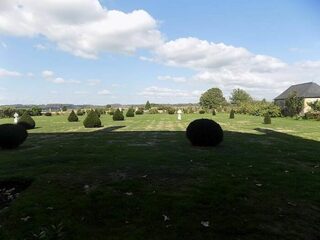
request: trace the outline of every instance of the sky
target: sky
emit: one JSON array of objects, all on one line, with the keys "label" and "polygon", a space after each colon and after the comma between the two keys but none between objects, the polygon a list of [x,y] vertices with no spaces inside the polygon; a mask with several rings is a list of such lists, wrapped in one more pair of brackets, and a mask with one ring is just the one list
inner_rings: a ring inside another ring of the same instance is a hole
[{"label": "sky", "polygon": [[113,103],[130,104],[144,103],[148,100],[155,103],[196,103],[203,92],[212,87],[220,87],[227,99],[234,88],[241,88],[247,91],[256,99],[264,98],[271,100],[291,85],[312,81],[320,84],[320,4],[319,0],[270,0],[266,1],[254,0],[173,0],[19,0],[0,0],[0,105],[13,104],[43,104],[54,103],[95,104],[104,105]]}]

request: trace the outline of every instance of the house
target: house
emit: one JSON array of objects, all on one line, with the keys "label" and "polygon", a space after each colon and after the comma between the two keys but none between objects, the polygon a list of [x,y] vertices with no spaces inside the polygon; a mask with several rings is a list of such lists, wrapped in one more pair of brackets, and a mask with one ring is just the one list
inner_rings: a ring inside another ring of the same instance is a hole
[{"label": "house", "polygon": [[313,82],[309,82],[307,83],[299,84],[291,86],[277,97],[274,99],[275,103],[283,109],[285,108],[285,101],[292,93],[296,92],[297,96],[303,98],[304,103],[304,107],[302,112],[303,114],[311,110],[311,107],[307,103],[314,102],[317,100],[320,100],[320,86],[317,84]]}]

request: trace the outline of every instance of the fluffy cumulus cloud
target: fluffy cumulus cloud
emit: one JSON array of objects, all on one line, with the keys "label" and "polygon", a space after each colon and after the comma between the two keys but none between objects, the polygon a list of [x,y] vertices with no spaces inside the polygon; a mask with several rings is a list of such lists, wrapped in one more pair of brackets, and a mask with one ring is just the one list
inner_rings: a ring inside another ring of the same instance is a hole
[{"label": "fluffy cumulus cloud", "polygon": [[189,98],[194,98],[199,97],[202,92],[197,90],[191,91],[182,90],[178,89],[164,88],[155,86],[151,86],[146,88],[142,91],[139,94],[139,95],[152,98],[154,99],[159,98],[167,99],[168,97]]},{"label": "fluffy cumulus cloud", "polygon": [[82,82],[77,80],[71,79],[67,80],[62,77],[56,75],[53,71],[49,70],[45,70],[43,71],[42,71],[41,75],[46,81],[51,82],[57,84],[63,84],[67,83],[72,84],[78,84]]},{"label": "fluffy cumulus cloud", "polygon": [[[233,88],[240,87],[252,92],[257,97],[265,97],[272,98],[276,94],[292,84],[308,81],[320,81],[320,62],[313,61],[309,61],[292,64],[289,64],[277,58],[265,55],[255,54],[244,48],[232,46],[221,43],[215,43],[195,38],[182,38],[167,42],[155,49],[153,58],[141,59],[160,63],[170,66],[186,68],[194,70],[195,72],[194,76],[190,77],[190,81],[201,83],[222,88],[225,92],[230,93]],[[177,80],[175,77],[163,76],[157,79],[164,80]],[[269,95],[264,92],[269,91]]]},{"label": "fluffy cumulus cloud", "polygon": [[128,13],[115,10],[109,10],[103,7],[98,0],[48,0],[44,1],[34,0],[0,0],[0,33],[17,36],[24,36],[31,37],[41,35],[53,42],[61,49],[80,57],[89,58],[96,58],[99,53],[106,51],[110,52],[131,53],[135,52],[138,48],[152,48],[161,43],[162,41],[161,33],[157,30],[157,21],[144,10],[138,10]]},{"label": "fluffy cumulus cloud", "polygon": [[22,74],[18,72],[14,71],[10,71],[2,68],[0,68],[0,78],[11,77],[17,77],[22,76]]},{"label": "fluffy cumulus cloud", "polygon": [[167,76],[158,76],[158,80],[165,81],[172,81],[178,83],[184,83],[188,80],[184,77],[180,77],[174,76],[165,75]]}]

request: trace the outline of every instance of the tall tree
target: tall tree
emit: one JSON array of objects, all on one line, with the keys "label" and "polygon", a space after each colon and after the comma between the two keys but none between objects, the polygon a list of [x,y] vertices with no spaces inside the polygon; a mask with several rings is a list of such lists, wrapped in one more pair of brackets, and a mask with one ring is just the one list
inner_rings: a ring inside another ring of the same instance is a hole
[{"label": "tall tree", "polygon": [[149,101],[147,101],[145,105],[145,109],[147,110],[151,109],[151,105]]},{"label": "tall tree", "polygon": [[226,105],[226,100],[223,95],[222,91],[218,88],[212,88],[203,93],[202,96],[200,98],[200,103],[201,107],[209,109],[212,109],[220,107]]},{"label": "tall tree", "polygon": [[285,104],[288,115],[292,117],[294,116],[298,116],[302,111],[304,106],[304,103],[303,98],[299,97],[298,97],[296,92],[292,92],[285,101]]},{"label": "tall tree", "polygon": [[230,100],[232,104],[240,105],[242,103],[248,102],[252,102],[253,100],[249,93],[248,94],[245,90],[238,88],[239,89],[234,89],[231,95]]}]

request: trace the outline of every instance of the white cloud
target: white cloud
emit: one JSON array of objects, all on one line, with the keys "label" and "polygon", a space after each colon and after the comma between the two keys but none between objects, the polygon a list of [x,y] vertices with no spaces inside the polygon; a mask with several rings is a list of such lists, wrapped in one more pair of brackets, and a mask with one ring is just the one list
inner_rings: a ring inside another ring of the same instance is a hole
[{"label": "white cloud", "polygon": [[103,7],[98,0],[48,0],[44,1],[34,0],[21,0],[19,1],[3,0],[0,3],[0,33],[23,37],[33,37],[39,35],[43,35],[49,40],[57,44],[58,48],[84,58],[96,58],[100,52],[110,52],[133,53],[140,48],[152,48],[162,43],[162,38],[155,19],[143,10],[138,10],[128,13],[115,10],[109,10]]},{"label": "white cloud", "polygon": [[22,74],[18,72],[14,71],[10,71],[2,68],[0,68],[0,78],[7,77],[18,77],[22,76]]},{"label": "white cloud", "polygon": [[100,84],[101,82],[101,80],[97,79],[89,79],[88,81],[87,79],[87,84],[90,86],[95,86]]},{"label": "white cloud", "polygon": [[158,98],[178,97],[190,98],[199,96],[200,91],[194,91],[190,92],[185,90],[176,89],[164,88],[155,86],[151,86],[151,87],[146,88],[141,92],[138,95],[149,97]]},{"label": "white cloud", "polygon": [[[216,86],[221,88],[225,93],[229,93],[235,88],[239,87],[249,90],[255,97],[259,98],[266,97],[270,99],[274,98],[277,93],[283,91],[289,86],[293,84],[309,81],[320,82],[320,61],[308,61],[292,64],[286,63],[277,58],[265,55],[255,54],[244,48],[231,46],[226,45],[222,43],[214,43],[194,38],[181,38],[173,41],[170,41],[155,49],[152,61],[176,67],[181,67],[193,70],[196,72],[188,81],[197,84],[202,83],[208,86]],[[157,79],[164,80],[178,80],[170,76],[161,76]]]},{"label": "white cloud", "polygon": [[82,82],[74,79],[66,80],[62,77],[58,76],[56,76],[54,72],[50,70],[44,70],[41,75],[46,81],[51,82],[57,84],[62,84],[66,83],[73,84],[78,84]]},{"label": "white cloud", "polygon": [[36,48],[38,50],[46,50],[47,48],[45,45],[41,44],[37,44],[33,46],[35,47],[33,48]]},{"label": "white cloud", "polygon": [[79,95],[85,95],[89,93],[86,91],[75,91],[74,94]]},{"label": "white cloud", "polygon": [[109,95],[112,93],[110,91],[105,89],[106,90],[102,90],[98,92],[98,95]]},{"label": "white cloud", "polygon": [[177,77],[171,76],[165,75],[167,76],[160,76],[156,77],[159,79],[157,80],[166,81],[172,81],[178,83],[183,83],[187,81],[188,80],[184,77]]},{"label": "white cloud", "polygon": [[29,72],[26,74],[28,78],[29,76],[30,78],[35,76],[34,75],[32,72]]}]

